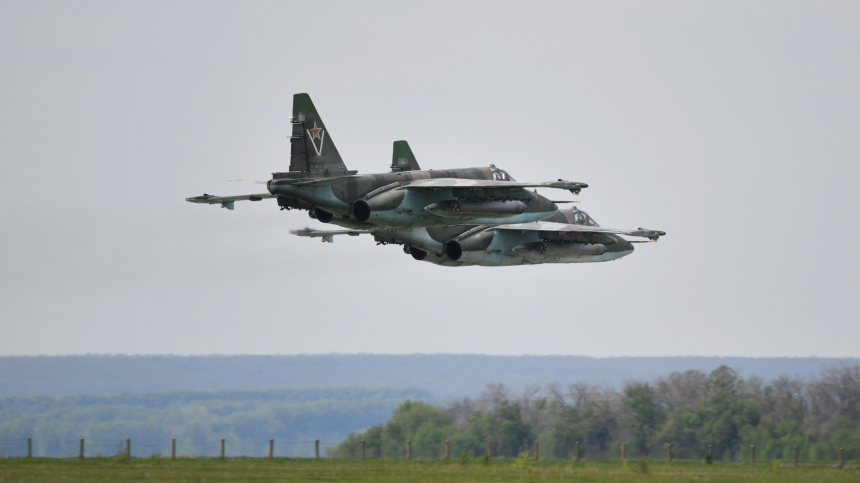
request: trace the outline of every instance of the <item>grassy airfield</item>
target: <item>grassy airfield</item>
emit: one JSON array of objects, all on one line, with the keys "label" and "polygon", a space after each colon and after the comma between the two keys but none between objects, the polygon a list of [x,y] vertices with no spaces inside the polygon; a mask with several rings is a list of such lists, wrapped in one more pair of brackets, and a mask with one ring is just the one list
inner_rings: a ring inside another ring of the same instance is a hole
[{"label": "grassy airfield", "polygon": [[0,460],[0,483],[41,481],[50,482],[95,482],[140,481],[203,483],[234,481],[277,482],[291,481],[362,482],[425,482],[429,481],[448,482],[548,482],[571,481],[597,482],[654,481],[693,482],[792,482],[853,482],[860,481],[860,465],[848,465],[842,470],[828,465],[807,465],[796,468],[763,463],[758,465],[720,463],[709,465],[698,462],[644,462],[633,460],[624,465],[617,461],[595,461],[578,463],[551,461],[496,460],[487,464],[474,460],[465,463],[458,461],[351,460],[275,459],[240,458],[223,460],[198,458],[172,461],[160,458],[93,458],[84,461],[34,458]]}]

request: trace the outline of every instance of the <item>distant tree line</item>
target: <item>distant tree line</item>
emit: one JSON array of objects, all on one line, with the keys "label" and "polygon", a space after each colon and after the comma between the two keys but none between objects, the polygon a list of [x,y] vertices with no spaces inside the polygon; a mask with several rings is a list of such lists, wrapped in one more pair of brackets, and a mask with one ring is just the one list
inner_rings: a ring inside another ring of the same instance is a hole
[{"label": "distant tree line", "polygon": [[836,460],[839,448],[845,448],[845,459],[860,459],[860,371],[857,366],[837,365],[825,369],[812,380],[783,376],[766,383],[757,377],[742,378],[733,368],[722,366],[708,374],[695,370],[671,373],[652,382],[629,382],[620,389],[586,383],[527,386],[517,393],[501,384],[490,384],[478,399],[460,398],[441,408],[410,400],[400,405],[388,422],[350,435],[335,450],[337,457],[359,457],[360,441],[364,439],[367,458],[403,458],[406,440],[411,440],[413,458],[441,458],[444,453],[444,441],[450,441],[452,456],[478,457],[486,452],[486,441],[492,441],[494,454],[511,458],[530,446],[532,440],[540,439],[542,456],[570,459],[579,441],[581,457],[603,458],[620,456],[620,443],[627,443],[627,457],[665,457],[665,444],[672,444],[675,458],[702,459],[708,445],[712,445],[714,459],[747,459],[750,445],[755,445],[758,459],[793,459],[795,446],[800,447],[800,460]]},{"label": "distant tree line", "polygon": [[267,452],[269,439],[276,439],[275,454],[279,456],[313,456],[315,439],[321,440],[324,452],[326,444],[335,445],[352,431],[384,421],[404,399],[430,399],[430,392],[419,389],[357,388],[334,388],[147,392],[100,395],[13,397],[0,399],[0,457],[21,456],[26,453],[26,440],[31,437],[34,456],[65,457],[77,455],[79,438],[86,438],[86,455],[114,456],[128,438],[132,438],[132,455],[147,456],[156,453],[169,454],[171,438],[176,438],[178,454],[204,456],[218,454],[221,439],[225,439],[228,455],[264,456]]}]

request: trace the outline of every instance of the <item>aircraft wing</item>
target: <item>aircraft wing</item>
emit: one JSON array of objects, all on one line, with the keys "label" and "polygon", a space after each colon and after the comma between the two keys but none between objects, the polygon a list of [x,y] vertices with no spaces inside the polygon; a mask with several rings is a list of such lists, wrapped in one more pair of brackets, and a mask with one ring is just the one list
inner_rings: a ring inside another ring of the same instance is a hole
[{"label": "aircraft wing", "polygon": [[351,172],[352,174],[322,178],[297,178],[297,179],[281,178],[275,179],[270,182],[276,185],[316,186],[327,186],[337,182],[349,179],[355,179],[363,177],[354,173],[356,172]]},{"label": "aircraft wing", "polygon": [[497,180],[483,180],[452,178],[436,178],[434,179],[426,179],[416,180],[406,183],[402,187],[408,189],[428,189],[451,188],[466,188],[472,190],[495,190],[509,188],[547,188],[566,189],[577,195],[581,189],[588,187],[587,183],[574,182],[563,180],[549,182],[535,183]]},{"label": "aircraft wing", "polygon": [[238,195],[234,196],[219,196],[206,194],[199,196],[186,198],[186,201],[194,203],[215,204],[221,204],[222,208],[226,208],[230,210],[234,210],[234,202],[246,200],[251,201],[259,201],[263,199],[274,198],[277,196],[269,193],[263,194]]},{"label": "aircraft wing", "polygon": [[[316,185],[320,186],[332,184],[332,183],[346,179],[360,178],[361,176],[356,174],[354,171],[346,175],[321,178],[276,178],[277,184],[285,185],[297,185],[301,186],[310,185]],[[244,183],[261,184],[268,184],[271,180],[258,180],[237,179],[229,181]]]},{"label": "aircraft wing", "polygon": [[361,230],[333,230],[329,231],[323,230],[313,230],[309,228],[306,228],[301,230],[292,230],[291,234],[299,236],[315,238],[322,238],[322,241],[332,243],[333,241],[333,236],[338,235],[358,236],[362,234],[371,234],[371,231]]},{"label": "aircraft wing", "polygon": [[[223,208],[234,210],[234,201],[241,201],[245,200],[254,201],[259,201],[263,199],[274,198],[278,196],[268,193],[262,194],[241,195],[233,196],[219,196],[206,194],[199,196],[186,198],[186,201],[194,203],[215,204],[221,204]],[[270,181],[279,184],[286,185],[308,186],[312,185],[321,186],[325,186],[341,180],[361,177],[352,173],[348,175],[324,178],[278,179]],[[255,180],[234,180],[232,181],[263,184],[271,182],[269,181]]]},{"label": "aircraft wing", "polygon": [[493,228],[501,230],[524,231],[535,231],[554,232],[559,234],[574,233],[587,233],[618,234],[630,236],[636,236],[648,238],[654,240],[666,235],[666,232],[641,228],[634,230],[624,230],[609,228],[585,225],[538,221],[534,222],[517,224],[507,224],[494,226]]}]

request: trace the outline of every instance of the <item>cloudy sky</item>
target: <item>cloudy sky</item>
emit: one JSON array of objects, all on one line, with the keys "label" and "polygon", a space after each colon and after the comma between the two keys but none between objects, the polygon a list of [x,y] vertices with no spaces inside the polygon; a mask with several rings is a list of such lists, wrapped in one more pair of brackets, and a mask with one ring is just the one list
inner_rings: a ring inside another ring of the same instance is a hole
[{"label": "cloudy sky", "polygon": [[[118,2],[0,2],[0,354],[165,353],[177,354],[436,353],[625,355],[860,356],[860,258],[855,244],[860,237],[860,3],[854,2]],[[280,212],[273,201],[239,204],[234,211],[184,202],[187,195],[256,193],[262,186],[229,183],[230,178],[261,179],[288,169],[291,99],[294,92],[310,93],[348,167],[366,173],[388,171],[392,140],[408,139],[422,167],[437,169],[497,164],[522,181],[573,179],[589,183],[578,205],[606,227],[664,229],[668,236],[615,263],[494,268],[445,268],[414,261],[397,247],[377,247],[368,237],[338,239],[332,245],[288,235],[291,229],[323,226],[302,212]]]}]

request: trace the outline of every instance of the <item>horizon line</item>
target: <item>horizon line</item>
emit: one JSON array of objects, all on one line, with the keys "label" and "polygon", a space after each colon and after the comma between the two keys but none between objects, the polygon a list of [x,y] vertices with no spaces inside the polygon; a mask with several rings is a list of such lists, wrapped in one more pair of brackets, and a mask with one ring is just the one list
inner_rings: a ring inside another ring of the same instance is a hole
[{"label": "horizon line", "polygon": [[185,357],[189,358],[202,357],[315,357],[338,356],[369,356],[392,357],[435,356],[465,356],[511,358],[522,357],[547,358],[626,359],[636,358],[641,359],[696,358],[735,359],[860,359],[860,355],[856,356],[784,355],[773,356],[741,355],[665,355],[597,356],[570,354],[494,354],[439,352],[425,353],[420,352],[404,353],[339,352],[329,352],[327,353],[272,353],[264,354],[242,353],[217,353],[195,354],[161,353],[80,353],[58,354],[1,354],[0,358],[31,358],[90,357]]}]

